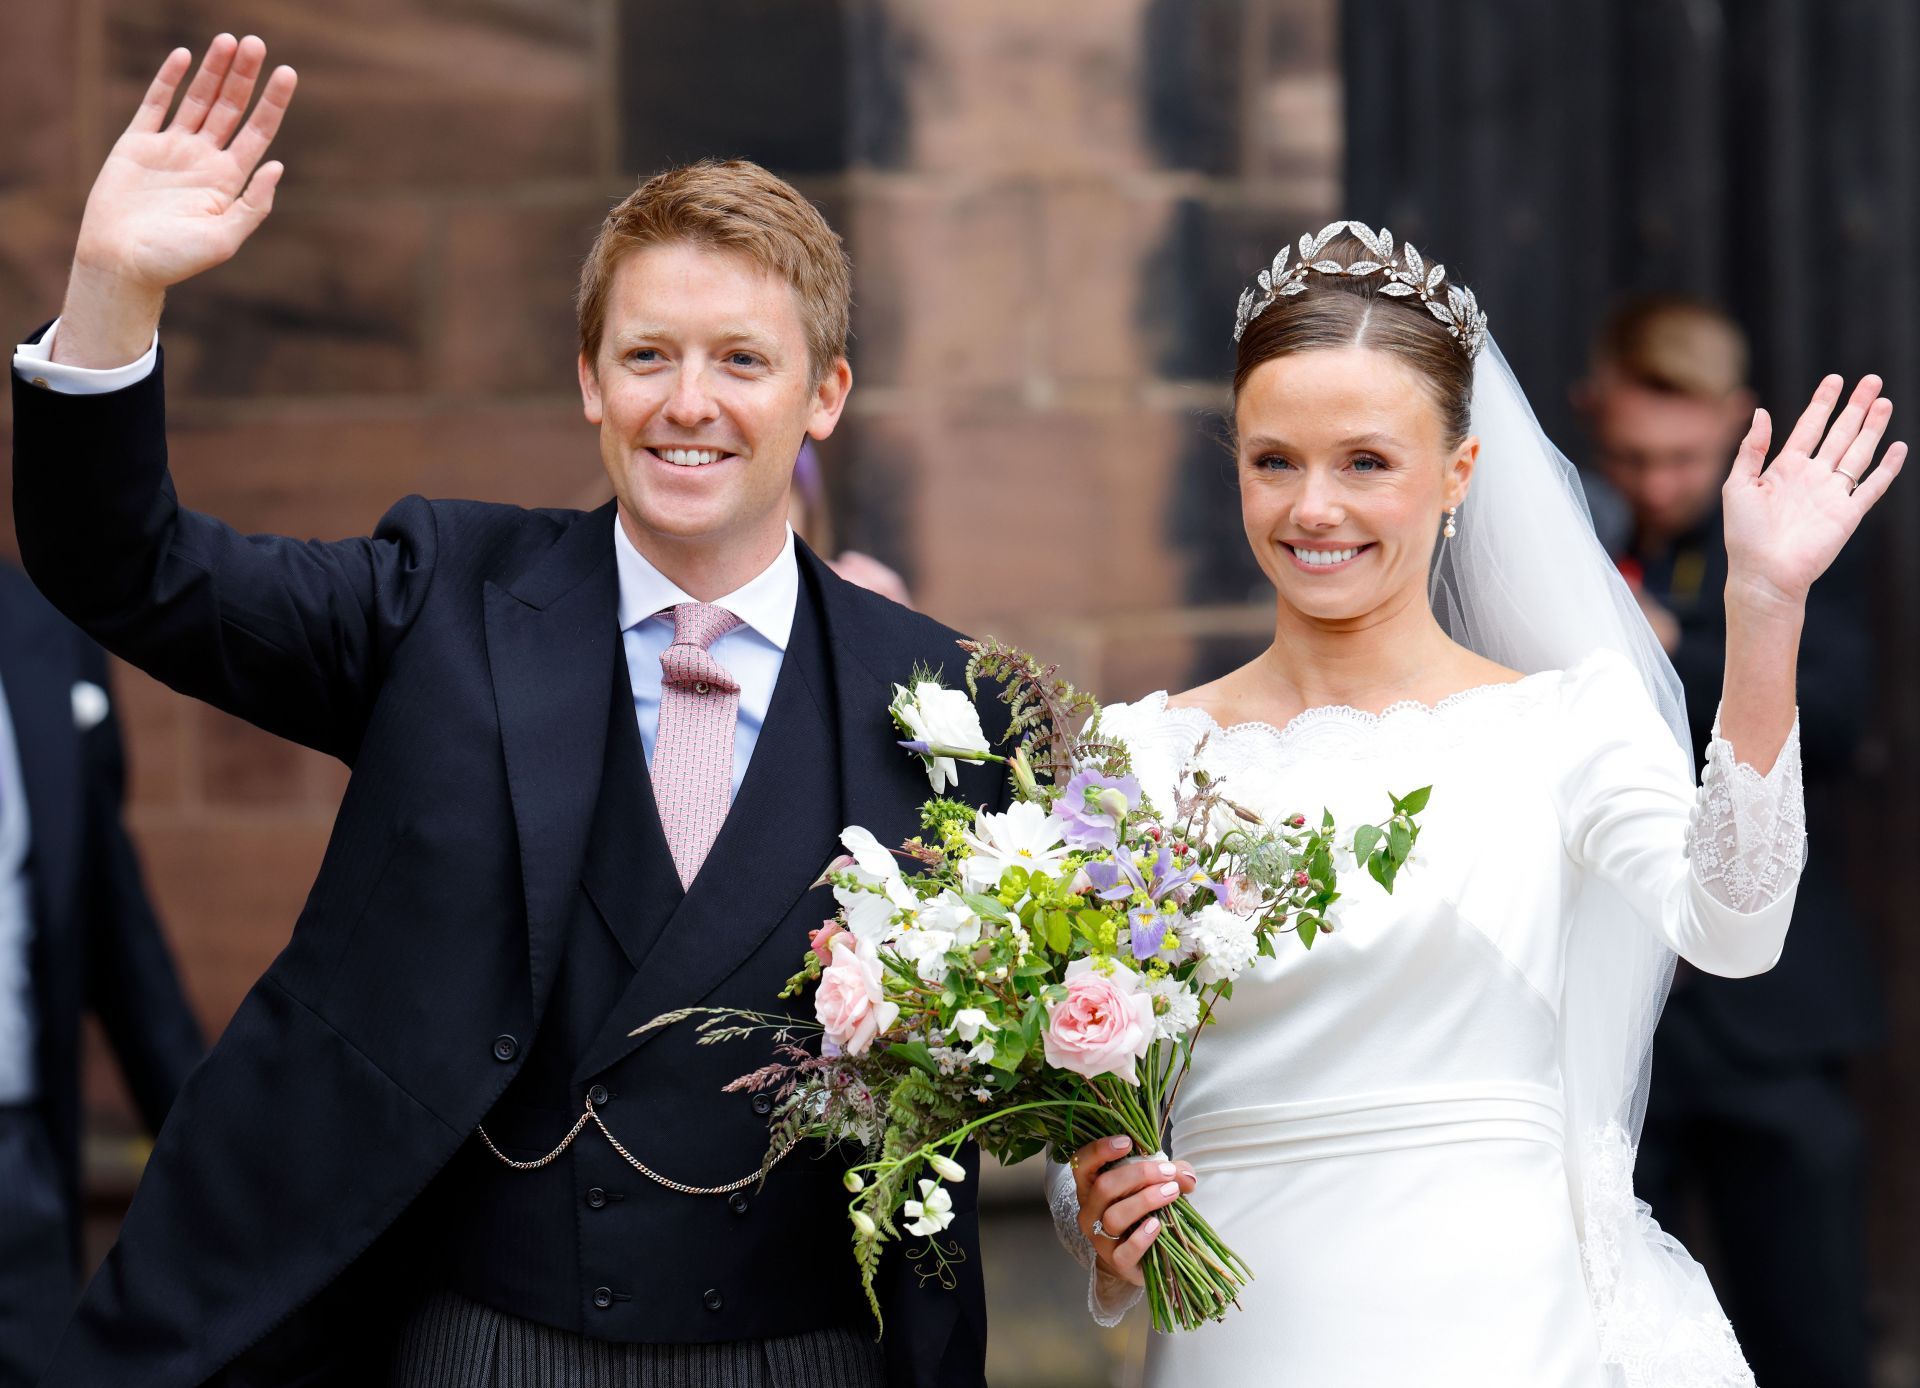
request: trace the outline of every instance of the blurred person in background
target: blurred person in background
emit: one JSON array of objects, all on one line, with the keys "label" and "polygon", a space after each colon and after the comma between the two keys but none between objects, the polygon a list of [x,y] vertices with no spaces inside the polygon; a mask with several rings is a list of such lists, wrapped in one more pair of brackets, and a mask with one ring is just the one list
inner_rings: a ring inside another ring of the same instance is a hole
[{"label": "blurred person in background", "polygon": [[[833,554],[835,531],[818,453],[810,441],[803,442],[796,462],[790,505],[790,523],[795,533],[820,555]],[[881,561],[859,551],[847,550],[827,562],[841,578],[907,607],[912,605],[910,593],[902,576]]]},{"label": "blurred person in background", "polygon": [[0,1388],[18,1388],[36,1382],[72,1307],[80,1260],[81,1013],[90,1008],[102,1023],[144,1122],[156,1132],[201,1050],[201,1040],[143,886],[135,853],[121,821],[124,763],[103,653],[45,602],[20,570],[0,564]]},{"label": "blurred person in background", "polygon": [[[1688,1201],[1697,1197],[1720,1266],[1716,1281],[1758,1381],[1769,1388],[1850,1388],[1867,1383],[1862,1127],[1847,1085],[1848,1063],[1882,1038],[1881,1005],[1845,882],[1842,805],[1872,682],[1861,546],[1844,551],[1810,596],[1798,688],[1809,824],[1817,826],[1783,957],[1777,968],[1752,978],[1719,978],[1681,965],[1657,1035],[1647,1118],[1637,1170],[1639,1190],[1663,1225],[1684,1233]],[[1746,342],[1736,323],[1715,306],[1685,298],[1655,297],[1626,302],[1607,319],[1594,344],[1589,378],[1574,393],[1592,437],[1594,470],[1624,503],[1631,525],[1616,558],[1682,680],[1698,765],[1703,765],[1723,679],[1728,565],[1720,503],[1728,462],[1753,413]]]}]

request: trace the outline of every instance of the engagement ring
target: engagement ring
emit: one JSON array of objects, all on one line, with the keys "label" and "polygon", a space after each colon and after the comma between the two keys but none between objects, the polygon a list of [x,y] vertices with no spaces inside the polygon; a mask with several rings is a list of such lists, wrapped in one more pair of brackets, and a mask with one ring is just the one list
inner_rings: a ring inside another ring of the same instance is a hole
[{"label": "engagement ring", "polygon": [[1112,1234],[1105,1230],[1100,1218],[1096,1218],[1091,1225],[1092,1234],[1118,1242],[1123,1241],[1124,1236]]}]

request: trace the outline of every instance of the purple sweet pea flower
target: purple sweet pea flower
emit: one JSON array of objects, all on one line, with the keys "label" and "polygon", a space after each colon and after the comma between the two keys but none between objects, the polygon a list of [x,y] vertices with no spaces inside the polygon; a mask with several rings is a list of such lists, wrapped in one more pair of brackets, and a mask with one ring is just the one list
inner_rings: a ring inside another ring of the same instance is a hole
[{"label": "purple sweet pea flower", "polygon": [[1117,831],[1126,814],[1139,803],[1141,794],[1138,780],[1134,776],[1108,777],[1087,769],[1075,775],[1068,783],[1053,807],[1052,815],[1060,824],[1063,841],[1075,848],[1098,848],[1114,851],[1117,847]]}]

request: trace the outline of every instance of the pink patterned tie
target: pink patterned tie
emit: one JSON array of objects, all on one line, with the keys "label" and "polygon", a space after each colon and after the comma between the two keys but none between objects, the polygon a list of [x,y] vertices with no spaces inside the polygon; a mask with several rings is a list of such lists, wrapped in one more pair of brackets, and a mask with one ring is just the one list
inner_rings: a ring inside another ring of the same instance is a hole
[{"label": "pink patterned tie", "polygon": [[737,616],[717,606],[685,602],[671,609],[675,627],[674,640],[661,655],[663,677],[657,735],[651,778],[665,836],[683,888],[690,885],[707,856],[727,815],[730,803],[739,688],[734,678],[708,651],[713,641],[742,624]]}]

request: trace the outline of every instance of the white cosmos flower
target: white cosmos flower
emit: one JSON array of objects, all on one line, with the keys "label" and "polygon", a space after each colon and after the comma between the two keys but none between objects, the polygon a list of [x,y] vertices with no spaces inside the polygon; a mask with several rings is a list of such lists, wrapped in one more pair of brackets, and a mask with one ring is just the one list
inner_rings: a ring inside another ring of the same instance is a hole
[{"label": "white cosmos flower", "polygon": [[918,905],[918,899],[906,882],[898,859],[868,830],[860,826],[849,826],[842,831],[841,843],[855,859],[854,865],[850,870],[862,884],[881,887],[888,898],[901,908],[911,909]]},{"label": "white cosmos flower", "polygon": [[895,933],[894,917],[901,911],[911,911],[919,905],[918,898],[904,878],[898,861],[867,828],[852,825],[843,830],[841,842],[855,860],[849,869],[859,886],[835,885],[834,897],[845,913],[848,928],[859,941],[876,945],[888,942]]},{"label": "white cosmos flower", "polygon": [[918,1183],[922,1198],[903,1202],[902,1212],[915,1221],[907,1226],[908,1232],[917,1237],[926,1237],[945,1230],[953,1221],[952,1198],[948,1190],[929,1179],[921,1179]]},{"label": "white cosmos flower", "polygon": [[982,892],[994,891],[1005,868],[1013,866],[1052,873],[1064,860],[1068,852],[1060,838],[1059,825],[1042,806],[1024,801],[1015,803],[1005,813],[983,811],[976,815],[974,829],[965,836],[973,855],[964,861],[963,872],[968,888]]}]

